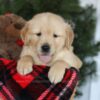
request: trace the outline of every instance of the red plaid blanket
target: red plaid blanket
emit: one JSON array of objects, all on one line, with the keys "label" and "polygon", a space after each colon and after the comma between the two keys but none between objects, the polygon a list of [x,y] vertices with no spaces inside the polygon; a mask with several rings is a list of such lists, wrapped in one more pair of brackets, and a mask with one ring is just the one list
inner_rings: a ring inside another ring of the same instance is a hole
[{"label": "red plaid blanket", "polygon": [[33,72],[25,76],[23,76],[19,75],[16,71],[16,61],[12,60],[8,60],[3,58],[0,58],[0,98],[3,98],[1,100],[69,100],[70,96],[71,96],[74,89],[78,80],[78,71],[74,68],[66,69],[66,72],[64,77],[61,83],[59,83],[55,85],[50,83],[48,78],[47,76],[49,68],[50,67],[43,66],[39,66],[35,65],[33,66],[34,68]]}]

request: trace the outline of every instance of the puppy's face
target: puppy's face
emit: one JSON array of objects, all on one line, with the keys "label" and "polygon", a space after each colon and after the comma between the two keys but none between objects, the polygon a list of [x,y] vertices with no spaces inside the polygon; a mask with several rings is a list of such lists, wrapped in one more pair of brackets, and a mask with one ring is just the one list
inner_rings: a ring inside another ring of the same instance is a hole
[{"label": "puppy's face", "polygon": [[48,13],[41,13],[43,14],[39,14],[33,17],[33,19],[28,22],[27,23],[25,27],[23,28],[22,33],[22,38],[24,41],[25,45],[26,45],[30,46],[33,50],[33,52],[35,52],[40,61],[44,62],[42,63],[47,63],[51,61],[54,56],[58,53],[65,47],[69,49],[73,40],[73,33],[70,26],[66,23],[64,21],[61,17],[54,14]]}]

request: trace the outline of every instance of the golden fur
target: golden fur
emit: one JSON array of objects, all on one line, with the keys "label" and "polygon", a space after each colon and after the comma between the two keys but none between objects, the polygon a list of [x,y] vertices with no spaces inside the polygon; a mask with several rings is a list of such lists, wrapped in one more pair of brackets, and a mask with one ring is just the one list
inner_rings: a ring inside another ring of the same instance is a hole
[{"label": "golden fur", "polygon": [[[61,81],[65,72],[66,67],[67,68],[71,68],[69,67],[72,66],[78,69],[81,67],[82,63],[80,59],[73,53],[72,47],[72,43],[74,38],[74,34],[72,29],[70,25],[69,24],[65,22],[63,18],[55,14],[49,13],[42,13],[35,15],[32,19],[27,22],[25,26],[22,30],[21,32],[21,36],[24,42],[24,44],[22,52],[20,56],[20,58],[18,62],[17,69],[17,70],[20,74],[24,75],[28,73],[33,72],[31,71],[35,69],[33,68],[32,70],[32,65],[35,64],[40,65],[45,64],[45,63],[41,61],[38,55],[40,55],[42,54],[41,50],[41,46],[46,43],[48,43],[50,46],[50,55],[51,59],[46,65],[51,67],[49,71],[48,76],[51,82],[56,84],[57,83]],[[55,37],[53,36],[56,35]],[[39,34],[40,33],[42,34]]]}]

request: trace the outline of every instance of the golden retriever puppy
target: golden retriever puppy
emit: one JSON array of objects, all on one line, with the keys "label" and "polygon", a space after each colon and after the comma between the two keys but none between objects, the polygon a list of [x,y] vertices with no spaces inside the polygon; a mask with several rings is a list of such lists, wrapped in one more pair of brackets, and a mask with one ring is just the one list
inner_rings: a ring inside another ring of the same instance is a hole
[{"label": "golden retriever puppy", "polygon": [[22,39],[24,42],[24,44],[23,49],[21,53],[20,58],[17,65],[17,70],[20,74],[24,75],[30,73],[34,68],[32,70],[32,66],[33,64],[40,65],[44,65],[50,66],[50,71],[49,69],[48,77],[51,82],[51,83],[55,83],[55,84],[61,81],[63,78],[65,71],[66,68],[70,68],[70,66],[72,66],[78,69],[81,67],[82,63],[80,59],[73,53],[72,48],[72,43],[74,38],[74,34],[72,29],[70,25],[69,24],[65,22],[63,18],[55,14],[49,13],[41,13],[36,15],[32,18],[32,19],[28,21],[23,29],[22,28],[21,35]]}]

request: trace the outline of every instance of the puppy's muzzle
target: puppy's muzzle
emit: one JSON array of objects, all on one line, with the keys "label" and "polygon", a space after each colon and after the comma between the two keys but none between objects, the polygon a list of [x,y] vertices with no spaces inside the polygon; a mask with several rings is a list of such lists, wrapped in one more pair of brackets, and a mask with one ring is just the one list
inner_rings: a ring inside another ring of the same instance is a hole
[{"label": "puppy's muzzle", "polygon": [[50,51],[50,45],[46,43],[42,45],[41,48],[42,52],[45,53],[49,53]]}]

